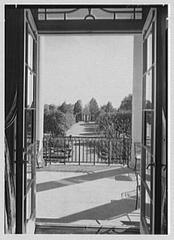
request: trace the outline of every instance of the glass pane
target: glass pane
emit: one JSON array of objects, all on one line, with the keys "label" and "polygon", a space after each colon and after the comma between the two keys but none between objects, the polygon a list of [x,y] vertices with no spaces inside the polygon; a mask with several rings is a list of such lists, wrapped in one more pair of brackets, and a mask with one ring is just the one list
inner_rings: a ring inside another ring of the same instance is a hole
[{"label": "glass pane", "polygon": [[116,15],[116,19],[134,19],[134,14],[132,13],[117,13]]},{"label": "glass pane", "polygon": [[35,158],[35,147],[36,147],[34,143],[33,143],[28,146],[27,147],[27,157],[26,155],[27,163],[27,169],[26,167],[27,173],[27,185],[29,184],[31,179],[32,179],[32,174]]},{"label": "glass pane", "polygon": [[145,175],[146,179],[145,178],[146,182],[146,183],[150,191],[151,191],[151,184],[150,186],[151,180],[151,167],[149,166],[148,168],[148,164],[152,163],[152,159],[151,155],[147,150],[146,152],[146,177]]},{"label": "glass pane", "polygon": [[153,108],[152,103],[152,68],[146,75],[146,80],[145,84],[146,86],[145,90],[146,88],[145,92],[146,90],[145,97],[145,109],[151,109]]},{"label": "glass pane", "polygon": [[147,70],[147,39],[145,39],[143,45],[143,72],[144,74]]},{"label": "glass pane", "polygon": [[81,18],[81,20],[85,18],[85,16],[89,14],[88,9],[80,9],[76,11],[68,14],[66,16],[68,17],[65,19],[69,20],[78,19],[80,20]]},{"label": "glass pane", "polygon": [[114,14],[113,13],[109,13],[102,10],[103,9],[96,8],[98,9],[92,9],[92,13],[95,17],[97,19],[114,19]]},{"label": "glass pane", "polygon": [[152,33],[150,33],[147,39],[147,69],[149,69],[152,65]]},{"label": "glass pane", "polygon": [[27,187],[28,185],[29,184],[32,177],[31,176],[31,167],[32,155],[31,154],[27,154],[26,159],[27,157],[26,162],[27,160],[27,166],[26,170],[27,174]]},{"label": "glass pane", "polygon": [[43,8],[39,9],[38,8],[38,12],[45,12],[45,9]]},{"label": "glass pane", "polygon": [[28,76],[27,81],[27,108],[30,108],[32,106],[33,100],[33,76],[32,72],[28,69],[28,74],[27,78]]},{"label": "glass pane", "polygon": [[30,33],[28,35],[28,65],[32,70],[33,68],[33,39]]},{"label": "glass pane", "polygon": [[25,120],[26,126],[26,136],[27,148],[32,142],[32,132],[33,118],[33,114],[31,110],[26,110],[26,122]]},{"label": "glass pane", "polygon": [[137,172],[138,170],[140,174],[141,166],[142,152],[142,148],[140,143],[136,142],[138,143],[135,143],[135,147],[134,145],[135,149],[134,148],[135,152],[134,153],[136,158],[137,158],[136,168]]},{"label": "glass pane", "polygon": [[145,115],[145,125],[146,129],[145,140],[145,144],[148,148],[149,146],[149,152],[151,148],[151,146],[152,132],[152,128],[153,116],[152,112],[148,111],[148,113],[146,110]]},{"label": "glass pane", "polygon": [[142,13],[136,13],[135,15],[135,19],[142,19]]},{"label": "glass pane", "polygon": [[33,149],[31,148],[33,141],[32,136],[33,132],[32,134],[33,129],[32,131],[33,123],[33,111],[29,110],[26,110],[26,122],[25,120],[26,126],[26,149],[27,153],[26,155],[27,171],[27,185],[31,179],[31,164],[33,152]]},{"label": "glass pane", "polygon": [[149,233],[150,231],[150,224],[151,220],[150,222],[151,216],[151,201],[148,193],[146,190],[145,195],[145,217],[148,229],[149,229]]},{"label": "glass pane", "polygon": [[126,8],[122,7],[124,8],[103,8],[106,10],[113,12],[113,11],[118,12],[130,12],[134,11],[134,8]]},{"label": "glass pane", "polygon": [[64,14],[56,13],[47,13],[46,18],[47,16],[47,20],[63,20],[64,18]]},{"label": "glass pane", "polygon": [[75,8],[49,8],[51,9],[46,9],[47,14],[48,12],[51,13],[49,12],[55,13],[55,12],[59,13],[71,11],[75,10]]},{"label": "glass pane", "polygon": [[41,14],[41,12],[38,16],[38,20],[45,20],[45,14]]},{"label": "glass pane", "polygon": [[27,206],[27,210],[26,208],[27,212],[26,210],[26,216],[27,220],[30,219],[31,215],[31,210],[32,212],[31,205],[31,187],[29,191],[27,194],[27,204],[26,202]]}]

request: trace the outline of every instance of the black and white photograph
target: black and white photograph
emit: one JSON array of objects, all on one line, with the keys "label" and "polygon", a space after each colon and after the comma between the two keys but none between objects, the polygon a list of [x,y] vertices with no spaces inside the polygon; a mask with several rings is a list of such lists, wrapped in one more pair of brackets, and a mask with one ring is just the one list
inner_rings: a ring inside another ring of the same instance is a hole
[{"label": "black and white photograph", "polygon": [[29,239],[42,235],[68,236],[76,240],[76,235],[120,235],[125,239],[129,236],[140,237],[137,235],[158,235],[169,236],[171,216],[169,178],[171,172],[168,146],[169,142],[168,137],[169,72],[170,62],[170,4],[166,2],[156,4],[117,2],[112,4],[75,4],[63,4],[54,2],[41,3],[2,3],[4,38],[3,42],[4,90],[3,165],[3,211],[3,236],[18,234],[30,235]]}]

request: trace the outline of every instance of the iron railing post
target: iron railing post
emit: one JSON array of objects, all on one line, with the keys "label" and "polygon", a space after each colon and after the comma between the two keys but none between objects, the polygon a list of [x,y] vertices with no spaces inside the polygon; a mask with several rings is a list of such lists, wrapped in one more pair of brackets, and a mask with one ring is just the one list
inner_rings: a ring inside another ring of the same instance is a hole
[{"label": "iron railing post", "polygon": [[94,145],[94,166],[95,164],[95,142],[96,144],[95,140],[93,141]]},{"label": "iron railing post", "polygon": [[50,145],[49,152],[49,160],[51,166],[51,143],[48,145]]},{"label": "iron railing post", "polygon": [[80,166],[80,138],[79,140],[79,162],[78,160]]},{"label": "iron railing post", "polygon": [[123,160],[123,165],[125,165],[125,137],[123,135],[123,152],[122,156]]},{"label": "iron railing post", "polygon": [[111,141],[110,138],[108,144],[109,142],[108,147],[109,147],[108,151],[109,149],[108,154],[109,152],[108,161],[108,165],[110,165],[111,161],[111,153],[112,155],[111,150]]},{"label": "iron railing post", "polygon": [[46,140],[46,164],[45,165],[47,166],[49,154],[49,149],[48,140]]},{"label": "iron railing post", "polygon": [[64,165],[66,164],[66,142],[65,141],[66,141],[64,137]]},{"label": "iron railing post", "polygon": [[88,141],[86,141],[86,164],[88,160]]},{"label": "iron railing post", "polygon": [[84,157],[84,138],[82,142],[83,142],[83,164],[85,162]]}]

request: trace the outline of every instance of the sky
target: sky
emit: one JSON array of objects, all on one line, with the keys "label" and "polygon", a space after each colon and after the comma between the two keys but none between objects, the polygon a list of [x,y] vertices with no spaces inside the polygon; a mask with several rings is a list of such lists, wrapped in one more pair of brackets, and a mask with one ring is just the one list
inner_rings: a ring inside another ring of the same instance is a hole
[{"label": "sky", "polygon": [[40,73],[42,97],[45,104],[52,104],[59,105],[65,101],[68,103],[75,103],[78,99],[82,99],[83,106],[89,102],[92,97],[95,98],[100,106],[106,104],[109,100],[114,107],[118,108],[123,98],[132,92],[133,70],[133,36],[129,35],[103,34],[66,34],[62,35],[47,35],[41,36],[40,43]]}]

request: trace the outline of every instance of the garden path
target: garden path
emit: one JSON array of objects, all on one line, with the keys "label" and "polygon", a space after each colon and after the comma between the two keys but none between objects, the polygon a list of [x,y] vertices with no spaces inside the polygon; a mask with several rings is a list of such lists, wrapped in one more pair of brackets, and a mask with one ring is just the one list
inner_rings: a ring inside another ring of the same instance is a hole
[{"label": "garden path", "polygon": [[94,122],[85,122],[81,121],[77,123],[76,123],[73,125],[71,127],[66,133],[66,136],[70,136],[70,135],[72,136],[87,137],[100,136],[98,135],[97,134],[97,124]]}]

